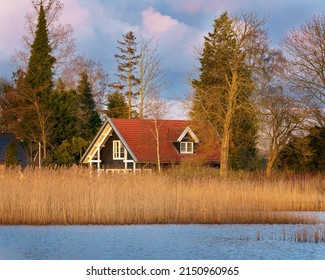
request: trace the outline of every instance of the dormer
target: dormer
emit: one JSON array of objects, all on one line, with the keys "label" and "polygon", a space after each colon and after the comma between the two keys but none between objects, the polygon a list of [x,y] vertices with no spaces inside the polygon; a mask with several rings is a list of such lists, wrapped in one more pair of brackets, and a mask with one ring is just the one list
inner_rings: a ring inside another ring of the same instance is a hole
[{"label": "dormer", "polygon": [[189,126],[188,125],[179,137],[176,142],[175,145],[177,149],[180,154],[193,154],[195,150],[195,143],[196,145],[199,141],[199,140],[195,134]]}]

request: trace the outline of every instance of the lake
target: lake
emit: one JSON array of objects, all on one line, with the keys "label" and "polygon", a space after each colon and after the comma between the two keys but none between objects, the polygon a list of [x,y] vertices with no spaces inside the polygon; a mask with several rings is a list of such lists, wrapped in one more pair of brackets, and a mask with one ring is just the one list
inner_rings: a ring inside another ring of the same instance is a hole
[{"label": "lake", "polygon": [[[325,242],[315,240],[315,231],[320,236],[325,230],[325,225],[321,223],[314,225],[155,225],[97,226],[0,226],[0,259],[5,260],[111,260],[154,260],[158,259],[165,260],[211,260],[215,259],[226,260],[288,260],[325,260]],[[303,240],[304,235],[307,239]]]}]

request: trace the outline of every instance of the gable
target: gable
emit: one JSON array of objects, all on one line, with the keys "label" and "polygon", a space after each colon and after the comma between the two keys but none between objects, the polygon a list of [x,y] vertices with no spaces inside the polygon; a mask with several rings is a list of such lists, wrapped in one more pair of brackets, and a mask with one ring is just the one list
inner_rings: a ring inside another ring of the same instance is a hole
[{"label": "gable", "polygon": [[113,123],[112,123],[109,118],[103,125],[96,135],[94,139],[84,154],[80,161],[82,163],[90,163],[95,156],[96,158],[96,153],[100,152],[100,151],[107,141],[109,137],[111,137],[114,132],[118,138],[115,138],[121,140],[123,144],[131,155],[132,156],[134,156],[127,143],[126,143],[121,135]]},{"label": "gable", "polygon": [[199,140],[193,131],[188,125],[177,140],[177,142],[181,142],[185,140],[186,141],[192,141],[196,143],[200,142],[199,141]]}]

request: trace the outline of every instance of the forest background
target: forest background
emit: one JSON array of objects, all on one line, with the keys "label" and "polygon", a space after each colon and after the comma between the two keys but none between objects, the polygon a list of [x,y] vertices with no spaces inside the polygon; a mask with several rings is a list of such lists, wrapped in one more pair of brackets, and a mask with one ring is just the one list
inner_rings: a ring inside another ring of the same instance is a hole
[{"label": "forest background", "polygon": [[[229,169],[255,170],[261,168],[261,158],[268,158],[266,172],[268,176],[275,167],[300,171],[312,170],[319,171],[325,169],[324,139],[325,39],[325,19],[323,14],[312,16],[301,26],[285,34],[280,47],[276,48],[272,46],[265,29],[266,19],[252,13],[229,14],[225,12],[212,22],[212,32],[204,36],[203,44],[193,49],[193,55],[197,57],[197,67],[188,70],[188,83],[191,89],[183,100],[184,108],[192,119],[209,121],[221,139],[221,174],[226,176]],[[154,36],[149,38],[131,31],[124,32],[116,44],[117,71],[109,77],[101,64],[76,53],[72,27],[60,23],[60,16],[64,7],[60,1],[55,0],[31,1],[31,12],[26,15],[26,34],[23,38],[24,47],[13,55],[12,60],[17,67],[11,80],[2,77],[0,88],[0,131],[14,132],[24,143],[31,159],[36,157],[38,142],[42,144],[43,165],[71,165],[77,162],[100,126],[105,116],[133,118],[166,118],[170,103],[162,98],[164,91],[170,87],[171,82],[166,79],[169,75],[163,64],[164,58],[159,51],[159,42]]]}]

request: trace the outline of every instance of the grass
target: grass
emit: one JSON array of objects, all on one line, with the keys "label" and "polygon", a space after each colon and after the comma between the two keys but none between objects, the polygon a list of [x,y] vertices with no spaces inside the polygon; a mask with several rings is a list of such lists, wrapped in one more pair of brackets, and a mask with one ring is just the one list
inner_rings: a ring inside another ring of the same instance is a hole
[{"label": "grass", "polygon": [[211,224],[282,224],[317,223],[316,219],[290,213],[290,211],[325,211],[325,190],[324,175],[307,175],[279,176],[268,179],[259,174],[238,173],[231,175],[229,179],[223,180],[218,176],[216,170],[184,170],[180,168],[160,174],[126,175],[99,173],[81,168],[55,170],[45,169],[36,170],[27,169],[22,173],[15,170],[0,170],[0,224],[27,224],[31,225],[66,224],[162,224],[169,223],[186,224],[190,223]]}]

